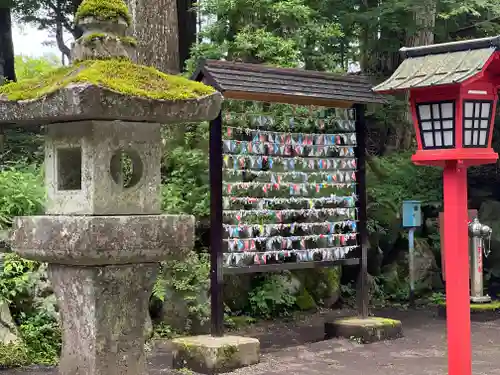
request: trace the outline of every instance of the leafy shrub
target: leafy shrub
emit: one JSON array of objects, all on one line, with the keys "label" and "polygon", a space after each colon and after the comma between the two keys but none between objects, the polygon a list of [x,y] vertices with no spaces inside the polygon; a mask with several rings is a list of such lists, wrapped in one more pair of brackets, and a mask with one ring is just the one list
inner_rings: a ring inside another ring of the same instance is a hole
[{"label": "leafy shrub", "polygon": [[8,344],[0,344],[0,369],[5,368],[25,366],[32,363],[30,359],[28,349],[23,342],[13,342]]},{"label": "leafy shrub", "polygon": [[173,213],[185,213],[192,214],[198,217],[205,217],[209,215],[209,188],[208,163],[209,159],[208,152],[208,123],[187,125],[188,131],[179,134],[176,130],[168,129],[164,132],[165,152],[163,158],[163,166],[162,208],[164,212]]},{"label": "leafy shrub", "polygon": [[24,259],[13,253],[5,254],[2,261],[3,265],[0,269],[0,297],[4,302],[13,303],[17,305],[22,305],[26,299],[30,296],[36,280],[32,276],[38,265],[36,262]]},{"label": "leafy shrub", "polygon": [[292,310],[296,302],[296,298],[287,286],[283,275],[273,274],[267,274],[260,279],[261,281],[250,293],[250,299],[249,297],[251,315],[254,317],[260,317],[268,319],[275,316],[286,315]]},{"label": "leafy shrub", "polygon": [[367,188],[369,199],[368,213],[369,221],[369,228],[373,231],[383,232],[389,230],[392,223],[393,218],[398,215],[401,209],[402,202],[409,199],[421,201],[423,205],[430,204],[437,204],[442,201],[442,173],[439,168],[416,166],[411,162],[411,153],[398,153],[390,156],[381,157],[373,160],[377,170],[377,173],[370,168],[367,177]]},{"label": "leafy shrub", "polygon": [[[187,307],[189,315],[184,330],[189,331],[193,323],[203,324],[208,321],[210,312],[208,294],[210,285],[209,274],[210,266],[207,254],[198,254],[193,251],[182,261],[176,261],[172,260],[161,263],[161,271],[153,289],[153,297],[163,302],[170,303],[170,297],[175,295],[175,300],[184,301]],[[165,330],[164,326],[161,330]]]},{"label": "leafy shrub", "polygon": [[30,316],[22,316],[22,320],[19,329],[21,337],[27,348],[28,357],[31,363],[50,365],[57,364],[61,348],[61,332],[57,323],[50,315],[46,314],[42,311],[38,311]]},{"label": "leafy shrub", "polygon": [[[59,327],[53,315],[44,306],[37,303],[36,292],[37,285],[40,281],[40,263],[24,259],[13,253],[4,254],[2,267],[0,267],[0,299],[9,304],[14,319],[18,324],[21,341],[20,345],[24,345],[23,351],[18,346],[7,349],[19,351],[20,355],[26,353],[28,363],[47,364],[56,364],[59,355],[61,344],[61,336]],[[5,366],[10,364],[3,362],[0,358],[0,363]],[[19,365],[26,364],[19,360]]]},{"label": "leafy shrub", "polygon": [[31,215],[38,214],[43,211],[45,200],[45,193],[42,176],[39,170],[34,165],[22,168],[9,167],[0,171],[0,229],[11,227],[13,216]]}]

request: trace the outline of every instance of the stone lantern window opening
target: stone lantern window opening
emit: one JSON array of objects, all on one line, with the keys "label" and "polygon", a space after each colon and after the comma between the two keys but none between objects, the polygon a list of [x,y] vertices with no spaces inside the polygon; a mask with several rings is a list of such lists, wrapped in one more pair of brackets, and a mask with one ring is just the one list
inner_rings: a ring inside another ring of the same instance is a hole
[{"label": "stone lantern window opening", "polygon": [[81,147],[63,147],[57,148],[55,154],[57,170],[56,176],[57,180],[57,189],[60,191],[73,191],[82,189],[82,151]]},{"label": "stone lantern window opening", "polygon": [[112,179],[116,184],[121,186],[125,189],[128,189],[138,185],[144,173],[144,166],[141,157],[138,152],[132,149],[126,149],[120,148],[113,153],[110,160],[110,174]]},{"label": "stone lantern window opening", "polygon": [[442,101],[444,102],[417,103],[417,113],[419,128],[421,135],[423,149],[435,149],[454,148],[455,146],[454,124],[455,118],[455,101]]},{"label": "stone lantern window opening", "polygon": [[488,147],[490,128],[492,117],[492,113],[493,101],[477,100],[464,100],[463,109],[463,147],[472,148],[482,147],[483,148]]}]

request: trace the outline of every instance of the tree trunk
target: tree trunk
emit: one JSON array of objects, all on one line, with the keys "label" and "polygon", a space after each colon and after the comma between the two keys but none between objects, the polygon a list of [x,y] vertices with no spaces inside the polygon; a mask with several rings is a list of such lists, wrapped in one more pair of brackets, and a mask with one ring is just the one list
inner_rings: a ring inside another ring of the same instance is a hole
[{"label": "tree trunk", "polygon": [[138,42],[137,55],[138,63],[155,67],[159,70],[168,73],[176,74],[180,72],[179,51],[179,35],[177,4],[177,0],[127,0],[132,18],[131,34],[136,38]]},{"label": "tree trunk", "polygon": [[184,68],[185,62],[189,59],[191,48],[196,41],[197,19],[196,11],[194,10],[195,0],[177,0],[178,18],[178,25],[183,25],[179,29],[179,68],[181,72]]},{"label": "tree trunk", "polygon": [[14,49],[13,44],[12,33],[11,12],[10,8],[0,8],[0,85],[4,79],[2,77],[10,81],[16,81],[14,58]]},{"label": "tree trunk", "polygon": [[[420,2],[417,1],[413,12],[413,16],[416,27],[416,31],[414,34],[407,36],[407,47],[413,47],[429,45],[434,43],[434,31],[436,19],[436,15],[437,7],[436,0],[423,0]],[[414,137],[414,130],[411,109],[409,106],[406,112],[406,122],[411,125],[403,128],[403,133],[399,138],[402,144],[401,148],[406,149],[410,148]],[[406,96],[408,104],[409,102],[409,92]]]}]

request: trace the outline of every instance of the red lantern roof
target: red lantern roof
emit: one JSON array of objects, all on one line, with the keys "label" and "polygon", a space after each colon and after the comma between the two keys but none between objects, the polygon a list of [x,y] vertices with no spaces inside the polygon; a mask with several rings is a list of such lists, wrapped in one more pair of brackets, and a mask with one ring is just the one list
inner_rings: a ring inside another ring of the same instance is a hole
[{"label": "red lantern roof", "polygon": [[[468,83],[472,79],[481,77],[494,60],[498,60],[498,49],[500,49],[500,36],[493,37],[410,48],[404,48],[400,50],[405,59],[391,77],[372,89],[376,92],[385,93],[430,87]],[[500,67],[495,67],[495,70],[500,71]]]}]

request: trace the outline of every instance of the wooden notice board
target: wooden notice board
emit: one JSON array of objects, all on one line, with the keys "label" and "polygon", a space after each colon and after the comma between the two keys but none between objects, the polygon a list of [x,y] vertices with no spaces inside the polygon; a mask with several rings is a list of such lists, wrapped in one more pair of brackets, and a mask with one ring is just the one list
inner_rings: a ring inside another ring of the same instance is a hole
[{"label": "wooden notice board", "polygon": [[[445,247],[444,240],[444,214],[442,211],[439,215],[440,240],[441,256],[442,276],[444,281],[446,279],[445,274],[445,255],[444,251]],[[477,217],[478,213],[477,209],[471,209],[469,210],[468,211],[468,217],[470,221],[474,219],[473,218]]]}]

